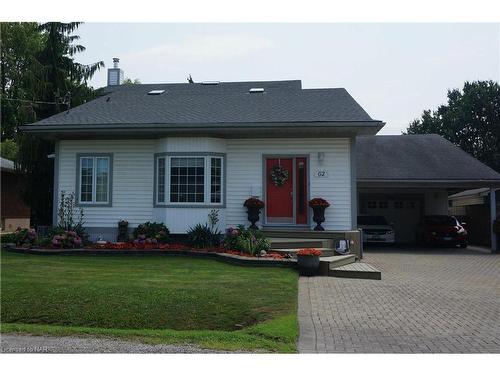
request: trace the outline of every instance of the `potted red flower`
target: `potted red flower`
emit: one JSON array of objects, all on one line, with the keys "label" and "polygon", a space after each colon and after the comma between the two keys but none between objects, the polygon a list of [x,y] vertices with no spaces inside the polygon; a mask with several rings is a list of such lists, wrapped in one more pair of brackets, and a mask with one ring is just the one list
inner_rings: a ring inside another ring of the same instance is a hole
[{"label": "potted red flower", "polygon": [[329,202],[322,198],[314,198],[309,201],[309,205],[313,210],[314,216],[313,214],[313,219],[316,224],[317,224],[314,230],[319,231],[324,231],[324,229],[321,225],[321,223],[325,221],[325,209],[329,207],[330,206]]},{"label": "potted red flower", "polygon": [[307,249],[300,249],[297,253],[297,261],[300,275],[307,276],[313,276],[317,274],[319,268],[320,262],[321,251],[313,248]]},{"label": "potted red flower", "polygon": [[254,197],[250,197],[245,201],[243,205],[247,208],[247,217],[251,224],[250,228],[254,229],[258,229],[255,224],[258,220],[259,222],[260,211],[265,205],[263,201],[259,199]]}]

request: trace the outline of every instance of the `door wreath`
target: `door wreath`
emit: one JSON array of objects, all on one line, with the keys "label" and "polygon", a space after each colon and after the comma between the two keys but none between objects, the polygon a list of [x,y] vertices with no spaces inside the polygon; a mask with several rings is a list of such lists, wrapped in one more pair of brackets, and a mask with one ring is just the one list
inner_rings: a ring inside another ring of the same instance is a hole
[{"label": "door wreath", "polygon": [[271,172],[271,178],[275,186],[279,187],[284,185],[285,183],[288,179],[289,175],[289,171],[284,167],[280,165],[276,165],[272,167]]}]

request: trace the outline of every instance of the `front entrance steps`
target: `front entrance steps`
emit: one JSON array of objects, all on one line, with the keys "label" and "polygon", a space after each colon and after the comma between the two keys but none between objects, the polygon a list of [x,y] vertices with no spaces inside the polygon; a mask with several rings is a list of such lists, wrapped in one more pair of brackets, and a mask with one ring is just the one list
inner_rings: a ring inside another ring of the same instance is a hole
[{"label": "front entrance steps", "polygon": [[[262,228],[262,231],[267,238],[272,240],[275,244],[272,249],[279,250],[289,248],[289,249],[312,248],[310,247],[331,249],[322,255],[334,255],[332,250],[339,240],[347,240],[350,245],[350,252],[355,255],[358,260],[362,258],[361,243],[361,236],[360,232],[356,230],[338,231],[324,230],[326,231],[316,231],[312,230],[307,226],[295,226],[285,227],[269,226],[267,225]],[[293,241],[296,241],[296,246],[293,245]]]},{"label": "front entrance steps", "polygon": [[330,266],[328,274],[330,276],[342,278],[368,279],[377,280],[381,280],[381,271],[370,265],[366,263],[360,262],[356,262],[345,265],[334,267]]},{"label": "front entrance steps", "polygon": [[323,276],[330,276],[330,269],[354,263],[356,259],[354,254],[349,254],[347,255],[324,256],[320,257],[320,265],[319,274]]},{"label": "front entrance steps", "polygon": [[323,248],[328,246],[328,240],[316,239],[292,238],[274,238],[272,237],[267,239],[269,239],[271,243],[271,249],[275,250],[276,249],[291,249],[312,248]]},{"label": "front entrance steps", "polygon": [[[381,280],[381,272],[372,266],[368,264],[357,261],[361,259],[359,247],[354,244],[352,239],[359,239],[359,232],[353,231],[349,232],[323,231],[314,231],[297,228],[293,231],[291,228],[283,229],[266,227],[262,230],[271,242],[271,248],[273,252],[289,254],[294,258],[299,250],[305,248],[315,248],[321,251],[319,274],[321,276],[326,276],[344,278],[366,279]],[[351,244],[351,254],[341,255],[335,253],[334,248],[335,241],[340,239],[349,239]],[[357,235],[350,238],[350,234]]]}]

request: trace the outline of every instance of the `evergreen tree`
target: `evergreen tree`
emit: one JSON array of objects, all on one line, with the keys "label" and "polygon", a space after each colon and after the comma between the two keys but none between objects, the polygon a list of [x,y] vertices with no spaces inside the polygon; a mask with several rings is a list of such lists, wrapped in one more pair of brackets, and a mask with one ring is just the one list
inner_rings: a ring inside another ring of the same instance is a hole
[{"label": "evergreen tree", "polygon": [[[18,162],[21,169],[26,175],[27,182],[24,194],[26,203],[32,208],[32,225],[50,224],[52,220],[53,176],[53,161],[47,157],[54,152],[54,140],[42,139],[25,134],[16,134],[15,130],[18,125],[34,122],[81,104],[95,97],[98,93],[88,86],[88,81],[98,69],[104,67],[103,61],[88,65],[77,63],[74,56],[86,48],[76,43],[80,37],[73,34],[81,23],[76,22],[66,23],[51,22],[42,24],[8,23],[2,24],[2,104],[13,102],[5,115],[5,137],[14,136],[19,146]],[[2,112],[2,136],[4,136],[4,116]],[[23,42],[22,46],[17,46],[19,40]],[[18,59],[21,63],[16,63]]]}]

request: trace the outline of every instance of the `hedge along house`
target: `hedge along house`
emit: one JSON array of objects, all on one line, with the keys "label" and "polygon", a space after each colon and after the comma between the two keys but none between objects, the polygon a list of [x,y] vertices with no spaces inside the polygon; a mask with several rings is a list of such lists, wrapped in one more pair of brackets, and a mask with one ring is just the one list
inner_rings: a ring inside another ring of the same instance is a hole
[{"label": "hedge along house", "polygon": [[[22,128],[25,132],[56,140],[54,199],[57,207],[60,192],[75,192],[77,204],[85,209],[85,226],[93,238],[116,239],[118,220],[127,220],[132,228],[146,221],[164,222],[172,233],[185,233],[193,224],[206,222],[209,211],[217,208],[220,213],[220,229],[248,223],[243,201],[252,196],[261,198],[267,204],[257,224],[262,227],[295,230],[313,228],[312,212],[307,203],[310,198],[321,197],[330,202],[323,225],[327,231],[356,231],[356,199],[355,143],[357,135],[375,135],[385,124],[370,117],[345,89],[302,89],[300,81],[238,82],[211,82],[176,84],[151,84],[121,85],[121,70],[116,67],[109,70],[108,83],[104,95],[90,102]],[[285,171],[285,180],[276,184],[274,171]]]}]

